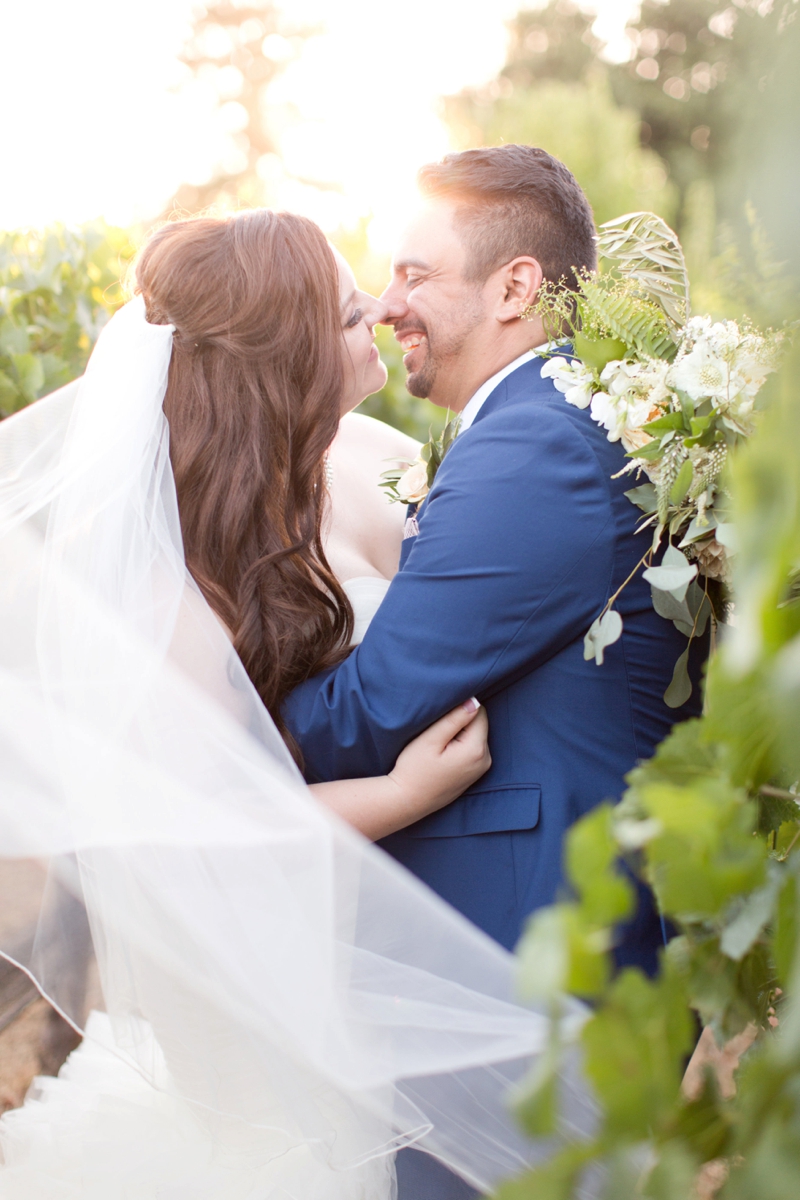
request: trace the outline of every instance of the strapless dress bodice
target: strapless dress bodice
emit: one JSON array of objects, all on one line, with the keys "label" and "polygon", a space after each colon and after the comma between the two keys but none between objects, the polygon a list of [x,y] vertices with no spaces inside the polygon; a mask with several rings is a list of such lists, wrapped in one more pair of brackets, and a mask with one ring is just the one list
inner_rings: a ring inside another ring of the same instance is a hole
[{"label": "strapless dress bodice", "polygon": [[346,581],[342,585],[350,601],[354,614],[354,629],[351,645],[356,645],[361,642],[390,585],[390,581],[383,577],[356,577]]}]

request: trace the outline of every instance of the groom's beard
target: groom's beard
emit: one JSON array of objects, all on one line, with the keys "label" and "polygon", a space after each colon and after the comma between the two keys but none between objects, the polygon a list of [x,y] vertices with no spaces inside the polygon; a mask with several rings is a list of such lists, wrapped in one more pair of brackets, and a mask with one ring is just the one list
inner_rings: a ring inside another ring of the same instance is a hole
[{"label": "groom's beard", "polygon": [[[440,358],[428,340],[422,364],[418,369],[409,373],[406,382],[406,388],[411,395],[420,398],[427,398],[435,386],[436,378],[442,365]],[[418,354],[421,348],[417,349]]]},{"label": "groom's beard", "polygon": [[[421,363],[407,375],[406,386],[409,393],[418,398],[429,398],[435,388],[437,379],[445,371],[454,367],[475,327],[484,319],[483,306],[477,303],[460,314],[460,322],[451,321],[449,330],[432,331],[427,326],[423,328],[418,320],[408,324],[408,328],[424,334],[426,341],[415,350],[415,356],[422,359]],[[401,338],[404,330],[404,325],[395,325],[395,338]],[[446,323],[443,318],[442,325]]]}]

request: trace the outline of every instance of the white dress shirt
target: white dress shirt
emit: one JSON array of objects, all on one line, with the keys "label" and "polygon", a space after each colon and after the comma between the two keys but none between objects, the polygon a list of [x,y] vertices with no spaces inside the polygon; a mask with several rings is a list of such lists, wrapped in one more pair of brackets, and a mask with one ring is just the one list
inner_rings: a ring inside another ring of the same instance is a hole
[{"label": "white dress shirt", "polygon": [[459,429],[459,435],[470,427],[484,403],[500,382],[519,367],[535,358],[540,352],[549,348],[550,343],[546,343],[525,352],[506,366],[502,368],[482,385],[472,397],[462,411]]}]

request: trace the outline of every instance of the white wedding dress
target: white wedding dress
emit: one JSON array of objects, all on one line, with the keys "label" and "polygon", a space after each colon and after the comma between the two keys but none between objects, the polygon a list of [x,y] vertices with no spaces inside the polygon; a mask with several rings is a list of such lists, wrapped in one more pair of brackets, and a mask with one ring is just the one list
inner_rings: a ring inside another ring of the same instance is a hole
[{"label": "white wedding dress", "polygon": [[[355,1168],[334,1170],[310,1153],[307,1145],[285,1148],[259,1130],[242,1130],[232,1147],[209,1135],[201,1115],[170,1093],[168,1068],[150,1027],[140,1027],[139,1053],[152,1062],[152,1082],[119,1053],[108,1014],[93,1010],[87,1019],[84,1042],[72,1053],[56,1077],[37,1077],[23,1106],[0,1117],[0,1197],[4,1200],[167,1200],[260,1200],[267,1197],[301,1197],[305,1200],[391,1200],[395,1193],[392,1155],[380,1155]],[[390,584],[387,579],[363,576],[343,583],[354,612],[353,645],[360,643]]]},{"label": "white wedding dress", "polygon": [[[39,1078],[23,1107],[0,1118],[0,1199],[19,1200],[391,1200],[394,1151],[410,1143],[431,1154],[481,1190],[557,1149],[559,1137],[534,1143],[520,1135],[507,1098],[542,1054],[550,1018],[519,1003],[515,960],[391,860],[313,800],[219,623],[186,570],[162,404],[172,351],[172,327],[149,325],[138,299],[125,306],[103,331],[83,379],[0,423],[0,955],[28,972],[42,992],[85,1037],[56,1078]],[[561,1080],[561,1129],[589,1135],[596,1113],[578,1077]],[[353,579],[349,587],[361,635],[387,584]],[[561,1036],[575,1039],[586,1010],[564,998]]]},{"label": "white wedding dress", "polygon": [[390,581],[380,577],[359,576],[343,582],[343,587],[352,606],[354,618],[354,626],[351,644],[356,645],[362,641],[368,627],[383,600],[390,585]]},{"label": "white wedding dress", "polygon": [[[260,1129],[237,1139],[232,1150],[209,1136],[201,1118],[181,1100],[170,1095],[167,1065],[150,1028],[141,1028],[140,1049],[153,1064],[152,1082],[119,1054],[108,1015],[94,1010],[87,1019],[85,1039],[55,1077],[37,1077],[23,1107],[0,1117],[0,1196],[5,1200],[52,1200],[73,1197],[83,1200],[162,1200],[186,1196],[196,1200],[259,1200],[263,1197],[301,1197],[305,1200],[390,1200],[394,1193],[393,1157],[382,1155],[357,1168],[334,1171],[311,1154],[307,1146],[276,1149]],[[354,610],[353,644],[360,643],[390,584],[387,579],[363,576],[343,583]]]}]

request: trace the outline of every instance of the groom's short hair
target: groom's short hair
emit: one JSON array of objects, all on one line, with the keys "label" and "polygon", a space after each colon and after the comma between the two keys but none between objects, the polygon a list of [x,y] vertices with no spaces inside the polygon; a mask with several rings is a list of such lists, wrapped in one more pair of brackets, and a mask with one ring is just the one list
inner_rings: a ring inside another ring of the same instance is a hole
[{"label": "groom's short hair", "polygon": [[577,287],[576,272],[595,269],[597,260],[593,215],[587,198],[568,168],[541,148],[512,143],[498,147],[473,149],[446,155],[442,161],[422,167],[417,178],[423,196],[452,200],[458,204],[455,223],[468,248],[466,275],[469,280],[482,283],[497,268],[519,256],[535,257],[542,267],[545,279],[554,282],[562,281],[573,290]]}]

